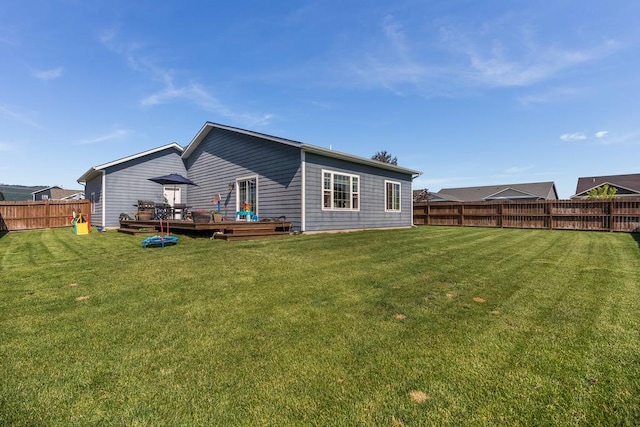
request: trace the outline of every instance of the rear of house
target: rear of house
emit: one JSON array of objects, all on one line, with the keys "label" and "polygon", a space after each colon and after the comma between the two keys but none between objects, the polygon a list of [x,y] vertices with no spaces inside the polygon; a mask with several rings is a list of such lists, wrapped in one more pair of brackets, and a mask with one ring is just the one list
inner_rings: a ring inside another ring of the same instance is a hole
[{"label": "rear of house", "polygon": [[199,185],[190,189],[188,202],[192,209],[214,210],[217,206],[214,200],[221,199],[221,212],[226,219],[234,219],[237,211],[241,211],[244,204],[248,204],[250,211],[260,219],[284,216],[290,221],[300,227],[301,215],[300,205],[302,180],[300,166],[300,149],[299,144],[282,140],[267,139],[255,133],[218,125],[206,124],[189,145],[183,155],[189,178]]},{"label": "rear of house", "polygon": [[412,179],[420,172],[287,139],[207,122],[186,149],[183,155],[189,178],[200,185],[189,192],[189,203],[193,209],[214,209],[214,201],[220,196],[222,215],[232,217],[245,203],[259,219],[286,217],[295,230],[306,232],[391,227],[408,227],[412,225]]},{"label": "rear of house", "polygon": [[412,225],[412,186],[413,172],[399,168],[395,169],[383,167],[366,159],[357,159],[335,153],[326,153],[311,149],[305,153],[304,231],[342,230],[399,227],[407,227]]},{"label": "rear of house", "polygon": [[287,139],[228,126],[207,122],[184,150],[175,143],[89,169],[78,181],[85,183],[86,196],[92,201],[92,225],[118,226],[120,214],[134,211],[137,200],[145,199],[153,201],[163,200],[163,188],[148,179],[170,173],[178,173],[186,176],[197,185],[184,190],[182,200],[190,209],[211,211],[217,208],[219,199],[221,212],[226,219],[236,219],[238,212],[246,208],[260,220],[285,217],[291,223],[294,230],[305,232],[401,227],[412,226],[412,180],[421,172]]}]

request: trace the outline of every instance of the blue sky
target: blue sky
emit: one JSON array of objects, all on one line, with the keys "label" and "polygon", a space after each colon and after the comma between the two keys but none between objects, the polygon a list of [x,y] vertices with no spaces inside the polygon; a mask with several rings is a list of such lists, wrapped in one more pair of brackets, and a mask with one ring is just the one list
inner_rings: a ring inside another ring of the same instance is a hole
[{"label": "blue sky", "polygon": [[399,165],[424,171],[413,187],[435,191],[449,187],[547,181],[554,181],[562,198],[573,195],[578,176],[640,173],[640,1],[410,1],[256,1],[234,2],[176,1],[4,1],[0,9],[0,184],[79,186],[76,181],[88,168],[173,142],[186,146],[206,121],[226,124],[368,157],[383,149],[398,157]]}]

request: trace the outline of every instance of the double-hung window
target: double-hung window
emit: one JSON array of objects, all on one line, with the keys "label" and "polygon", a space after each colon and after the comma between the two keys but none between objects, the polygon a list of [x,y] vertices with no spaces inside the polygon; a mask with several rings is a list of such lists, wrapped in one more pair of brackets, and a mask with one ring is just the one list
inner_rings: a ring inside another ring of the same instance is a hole
[{"label": "double-hung window", "polygon": [[359,211],[360,180],[358,175],[355,175],[323,170],[323,210],[344,210]]},{"label": "double-hung window", "polygon": [[385,211],[390,212],[399,212],[401,209],[401,185],[399,182],[389,181],[385,181]]}]

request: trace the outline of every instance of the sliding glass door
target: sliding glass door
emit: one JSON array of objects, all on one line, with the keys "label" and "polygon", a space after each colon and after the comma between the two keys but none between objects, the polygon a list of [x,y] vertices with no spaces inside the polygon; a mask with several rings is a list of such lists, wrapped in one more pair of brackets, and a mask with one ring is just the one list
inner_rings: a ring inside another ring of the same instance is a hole
[{"label": "sliding glass door", "polygon": [[249,204],[249,210],[253,212],[256,216],[258,207],[257,202],[257,177],[252,177],[250,178],[244,178],[236,180],[237,196],[237,211],[241,211],[244,210],[244,205]]}]

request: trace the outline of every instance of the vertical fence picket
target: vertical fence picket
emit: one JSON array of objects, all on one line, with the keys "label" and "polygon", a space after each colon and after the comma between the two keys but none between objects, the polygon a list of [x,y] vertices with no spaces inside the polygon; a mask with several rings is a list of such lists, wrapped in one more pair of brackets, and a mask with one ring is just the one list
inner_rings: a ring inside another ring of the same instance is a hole
[{"label": "vertical fence picket", "polygon": [[414,224],[468,226],[512,228],[531,228],[544,229],[640,232],[640,198],[619,198],[611,200],[562,200],[530,201],[468,202],[414,202]]},{"label": "vertical fence picket", "polygon": [[4,201],[0,202],[0,231],[9,231],[51,228],[70,226],[69,217],[74,212],[83,212],[88,214],[91,210],[91,202],[87,199],[77,200],[21,201]]}]

